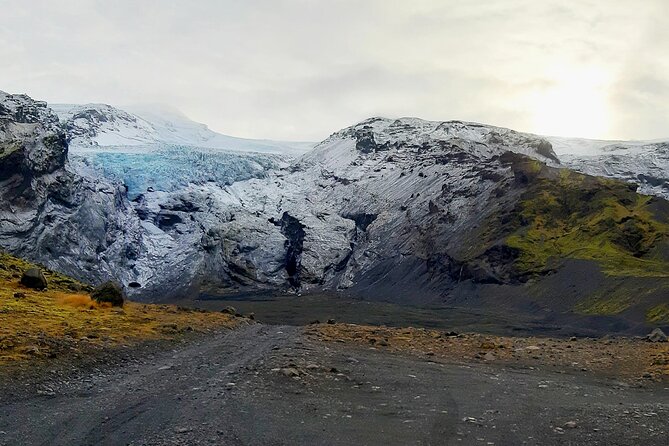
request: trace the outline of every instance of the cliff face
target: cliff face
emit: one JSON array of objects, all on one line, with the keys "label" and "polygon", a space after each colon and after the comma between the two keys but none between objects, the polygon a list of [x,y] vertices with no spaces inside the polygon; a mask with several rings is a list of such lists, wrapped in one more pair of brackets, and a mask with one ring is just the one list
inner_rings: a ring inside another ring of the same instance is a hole
[{"label": "cliff face", "polygon": [[121,186],[109,184],[101,179],[93,180],[81,177],[68,168],[67,160],[68,148],[65,134],[59,125],[58,119],[45,104],[21,95],[9,95],[2,93],[0,99],[0,200],[3,205],[0,211],[0,243],[3,248],[17,254],[43,262],[50,267],[90,281],[98,281],[118,274],[131,256],[134,248],[142,240]]}]

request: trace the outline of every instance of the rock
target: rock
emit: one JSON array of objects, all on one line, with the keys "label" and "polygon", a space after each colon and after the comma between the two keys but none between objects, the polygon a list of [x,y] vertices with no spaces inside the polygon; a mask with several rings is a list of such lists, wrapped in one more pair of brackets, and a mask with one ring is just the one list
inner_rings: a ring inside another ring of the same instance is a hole
[{"label": "rock", "polygon": [[47,281],[45,277],[41,271],[37,268],[31,268],[25,272],[21,278],[20,283],[25,286],[29,288],[35,289],[42,290],[47,288]]},{"label": "rock", "polygon": [[283,375],[289,377],[298,377],[300,374],[298,370],[294,368],[283,368],[280,370]]},{"label": "rock", "polygon": [[495,355],[490,352],[489,352],[484,355],[484,360],[489,361],[494,361],[496,359]]},{"label": "rock", "polygon": [[333,318],[327,320],[327,324],[331,324],[331,325],[336,323],[335,319],[331,319]]},{"label": "rock", "polygon": [[230,314],[231,315],[235,315],[237,312],[236,308],[231,306],[229,306],[221,310],[222,313]]},{"label": "rock", "polygon": [[14,293],[14,298],[19,299],[25,298],[26,296],[26,294],[22,292],[18,292]]},{"label": "rock", "polygon": [[95,288],[91,294],[91,298],[99,303],[109,303],[114,307],[122,307],[126,298],[123,288],[117,282],[108,281]]},{"label": "rock", "polygon": [[668,338],[666,334],[659,328],[655,328],[651,333],[646,336],[646,340],[650,342],[667,342]]},{"label": "rock", "polygon": [[578,427],[578,425],[576,421],[569,421],[564,424],[564,427],[568,428],[573,429],[577,427]]},{"label": "rock", "polygon": [[168,333],[174,333],[178,332],[178,325],[175,323],[168,323],[166,324],[162,324],[160,327],[161,331]]},{"label": "rock", "polygon": [[256,313],[252,312],[250,313],[246,316],[249,320],[255,320],[255,314]]}]

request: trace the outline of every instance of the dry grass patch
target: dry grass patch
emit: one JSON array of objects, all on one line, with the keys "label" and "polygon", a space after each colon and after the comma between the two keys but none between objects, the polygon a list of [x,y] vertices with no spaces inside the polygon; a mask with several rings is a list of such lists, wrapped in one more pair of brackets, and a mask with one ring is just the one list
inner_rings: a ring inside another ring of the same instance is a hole
[{"label": "dry grass patch", "polygon": [[33,358],[49,358],[67,355],[78,355],[97,350],[135,344],[149,340],[172,339],[191,331],[202,332],[238,325],[240,320],[227,314],[190,310],[168,305],[148,305],[129,302],[121,309],[94,302],[84,290],[86,286],[64,276],[48,272],[49,288],[43,292],[21,287],[16,276],[31,265],[2,253],[0,259],[0,365]]},{"label": "dry grass patch", "polygon": [[590,372],[620,379],[651,379],[669,381],[669,343],[650,343],[642,340],[625,338],[609,339],[568,339],[504,337],[478,334],[455,334],[437,330],[362,326],[350,324],[312,325],[306,329],[309,335],[321,341],[351,343],[368,347],[455,361],[482,361],[507,365],[517,364],[522,366],[553,367],[559,370],[573,370],[577,372]]}]

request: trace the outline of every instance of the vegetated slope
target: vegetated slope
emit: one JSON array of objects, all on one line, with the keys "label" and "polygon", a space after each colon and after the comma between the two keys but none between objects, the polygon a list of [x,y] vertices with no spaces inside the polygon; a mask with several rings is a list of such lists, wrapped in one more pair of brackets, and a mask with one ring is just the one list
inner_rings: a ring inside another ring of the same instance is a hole
[{"label": "vegetated slope", "polygon": [[197,312],[164,305],[148,305],[126,302],[122,309],[109,307],[92,301],[89,295],[90,287],[66,276],[44,269],[49,287],[43,291],[26,288],[19,283],[22,272],[36,266],[0,251],[0,366],[30,359],[78,356],[95,351],[152,340],[174,338],[187,331],[204,331],[233,326],[238,323],[233,316],[220,313]]},{"label": "vegetated slope", "polygon": [[[649,325],[669,325],[669,202],[659,198],[636,194],[636,186],[619,181],[585,175],[565,169],[555,169],[530,160],[515,159],[511,162],[518,181],[526,184],[518,200],[504,211],[490,218],[471,238],[479,241],[465,255],[467,269],[473,265],[476,277],[481,261],[485,270],[494,270],[497,276],[478,278],[479,285],[452,293],[462,299],[474,294],[476,305],[509,305],[538,313],[550,309],[545,321],[557,325],[566,323],[588,325],[594,330],[635,330],[640,333]],[[506,260],[496,270],[489,258]],[[486,281],[498,286],[485,285]]]}]

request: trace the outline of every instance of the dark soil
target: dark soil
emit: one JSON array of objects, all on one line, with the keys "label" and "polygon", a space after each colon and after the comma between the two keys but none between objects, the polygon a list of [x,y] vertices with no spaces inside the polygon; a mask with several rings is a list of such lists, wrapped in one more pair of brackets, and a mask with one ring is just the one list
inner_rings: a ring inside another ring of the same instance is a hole
[{"label": "dark soil", "polygon": [[[189,445],[212,444],[239,445],[464,445],[578,444],[601,445],[664,445],[669,431],[669,390],[660,384],[638,389],[606,378],[492,364],[444,361],[340,343],[322,343],[306,336],[299,327],[253,324],[137,357],[131,356],[124,362],[97,365],[75,373],[47,373],[20,380],[21,391],[0,393],[0,445]],[[5,377],[4,386],[11,384],[12,377]]]}]

